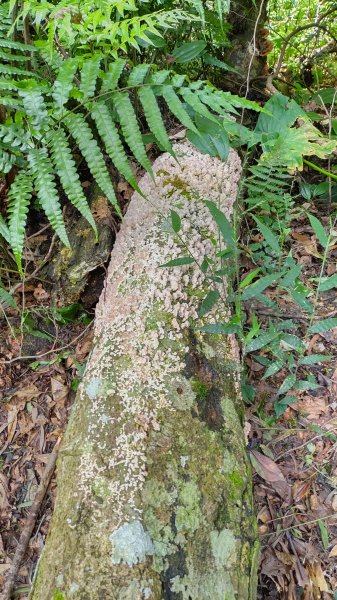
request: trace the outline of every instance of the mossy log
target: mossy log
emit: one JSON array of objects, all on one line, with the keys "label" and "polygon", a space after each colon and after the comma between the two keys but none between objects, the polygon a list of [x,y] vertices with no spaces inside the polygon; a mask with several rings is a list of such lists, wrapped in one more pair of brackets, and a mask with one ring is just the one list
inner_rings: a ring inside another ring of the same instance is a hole
[{"label": "mossy log", "polygon": [[[178,162],[165,153],[155,163],[156,185],[147,174],[139,183],[147,199],[135,193],[113,249],[107,280],[96,313],[94,346],[76,400],[58,461],[56,503],[50,529],[29,600],[253,600],[256,596],[256,577],[258,550],[250,477],[243,431],[243,408],[240,393],[240,360],[233,336],[208,335],[195,328],[198,306],[208,290],[205,276],[195,264],[171,268],[161,267],[168,260],[186,254],[185,242],[200,264],[205,255],[215,253],[211,239],[217,231],[203,198],[213,200],[230,218],[241,168],[239,156],[231,150],[227,163],[201,154],[184,141],[175,146]],[[182,225],[179,236],[174,234],[169,216],[171,208],[180,214]],[[229,309],[216,307],[209,318],[227,320]]]}]

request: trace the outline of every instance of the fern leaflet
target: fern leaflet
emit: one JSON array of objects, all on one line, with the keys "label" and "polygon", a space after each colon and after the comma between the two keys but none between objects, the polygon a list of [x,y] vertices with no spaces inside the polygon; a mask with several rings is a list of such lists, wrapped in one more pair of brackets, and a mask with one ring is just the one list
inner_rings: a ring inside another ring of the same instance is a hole
[{"label": "fern leaflet", "polygon": [[116,168],[135,190],[139,191],[138,184],[128,160],[116,127],[111,117],[107,106],[103,103],[95,103],[92,108],[91,115],[95,122],[98,131],[105,145],[108,154]]},{"label": "fern leaflet", "polygon": [[64,244],[70,249],[70,245],[63,220],[62,212],[54,178],[53,166],[48,156],[47,150],[44,148],[31,150],[28,155],[28,160],[33,178],[34,182],[34,186],[39,200],[44,211],[49,221]]},{"label": "fern leaflet", "polygon": [[18,174],[13,183],[10,189],[9,196],[9,201],[8,212],[10,216],[9,219],[9,224],[10,242],[20,273],[23,274],[21,258],[22,254],[25,230],[29,205],[33,187],[32,180],[28,173],[23,171]]},{"label": "fern leaflet", "polygon": [[126,141],[132,152],[137,160],[152,177],[154,177],[151,164],[147,156],[136,116],[128,94],[124,92],[120,93],[114,93],[112,100],[118,114],[122,130]]},{"label": "fern leaflet", "polygon": [[67,196],[72,203],[90,224],[94,230],[96,238],[98,234],[96,224],[85,196],[81,185],[74,160],[68,144],[67,137],[62,129],[58,129],[57,131],[53,131],[49,138],[51,146],[51,154],[55,169],[60,179],[63,188]]},{"label": "fern leaflet", "polygon": [[84,98],[89,98],[93,96],[95,92],[97,79],[102,58],[99,56],[95,56],[85,61],[84,62],[81,72],[80,90],[83,94]]},{"label": "fern leaflet", "polygon": [[120,216],[121,213],[110,177],[105,164],[103,156],[97,143],[94,138],[91,130],[83,115],[79,114],[69,113],[65,120],[66,125],[84,157],[93,176],[99,186],[105,194]]},{"label": "fern leaflet", "polygon": [[159,144],[168,152],[173,155],[174,155],[173,149],[169,140],[159,107],[154,93],[150,87],[143,87],[138,90],[138,96],[141,102],[147,122],[151,131],[155,136]]},{"label": "fern leaflet", "polygon": [[197,129],[190,117],[183,106],[181,101],[174,90],[173,90],[172,86],[167,85],[162,87],[161,94],[165,100],[168,106],[171,111],[176,117],[186,128],[190,129],[196,133],[198,133]]}]

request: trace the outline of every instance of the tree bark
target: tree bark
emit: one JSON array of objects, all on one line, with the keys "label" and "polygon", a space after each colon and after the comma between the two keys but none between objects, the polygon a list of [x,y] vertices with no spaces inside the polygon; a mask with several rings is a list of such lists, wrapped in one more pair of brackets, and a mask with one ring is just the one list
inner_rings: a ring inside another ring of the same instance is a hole
[{"label": "tree bark", "polygon": [[[267,8],[267,0],[231,0],[228,21],[231,27],[229,37],[231,45],[227,52],[225,57],[228,62],[237,69],[238,74],[232,73],[226,73],[226,79],[232,83],[226,85],[230,89],[236,89],[241,95],[246,91],[247,83],[256,79],[258,84],[260,76],[266,77],[268,72],[267,63],[268,46],[266,37],[268,33],[265,29],[266,14]],[[264,79],[260,83],[260,87],[263,87]]]},{"label": "tree bark", "polygon": [[[176,144],[177,162],[166,153],[155,162],[156,186],[147,174],[139,184],[147,199],[135,193],[113,249],[106,285],[96,312],[96,338],[58,459],[58,490],[51,527],[30,596],[32,600],[253,600],[256,596],[258,546],[250,477],[243,431],[243,409],[240,391],[240,360],[234,336],[208,335],[195,328],[198,305],[207,292],[209,284],[196,264],[167,268],[161,264],[186,253],[185,242],[200,264],[206,255],[216,257],[212,240],[218,233],[203,198],[214,200],[230,219],[241,168],[239,156],[231,149],[227,163],[199,153],[186,142]],[[227,321],[229,313],[224,292],[223,303],[213,309],[208,320]],[[180,215],[182,226],[179,236],[173,233],[170,217],[170,208]]]}]

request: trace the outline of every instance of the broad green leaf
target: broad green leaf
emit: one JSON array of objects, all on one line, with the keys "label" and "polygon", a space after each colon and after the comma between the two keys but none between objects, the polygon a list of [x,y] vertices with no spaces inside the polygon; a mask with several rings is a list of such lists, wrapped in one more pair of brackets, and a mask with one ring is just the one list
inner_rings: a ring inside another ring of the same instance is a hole
[{"label": "broad green leaf", "polygon": [[292,126],[298,117],[305,114],[302,108],[293,100],[281,94],[277,93],[272,96],[264,106],[265,109],[269,111],[270,115],[260,114],[259,116],[255,130],[257,132],[278,133],[283,134],[286,129]]},{"label": "broad green leaf", "polygon": [[195,259],[190,256],[183,256],[185,257],[180,257],[167,262],[159,266],[161,267],[170,267],[186,265],[191,264],[195,262]]},{"label": "broad green leaf", "polygon": [[288,406],[297,402],[298,398],[295,396],[290,395],[283,398],[275,403],[274,408],[276,416],[279,417],[285,412]]},{"label": "broad green leaf", "polygon": [[298,381],[297,381],[294,387],[295,389],[303,391],[306,391],[320,388],[321,386],[315,382],[313,382],[306,380],[300,380]]},{"label": "broad green leaf", "polygon": [[280,283],[281,286],[287,289],[293,286],[301,273],[302,269],[302,265],[295,265],[285,274]]},{"label": "broad green leaf", "polygon": [[337,287],[337,273],[325,279],[320,281],[319,286],[319,290],[320,292],[324,292],[334,288]]},{"label": "broad green leaf", "polygon": [[337,327],[337,318],[329,318],[322,320],[315,323],[309,328],[308,333],[312,334],[317,333],[319,334],[329,330],[335,327]]},{"label": "broad green leaf", "polygon": [[329,545],[329,537],[327,528],[325,523],[322,519],[318,519],[318,524],[320,531],[322,542],[323,547],[325,551],[328,549]]},{"label": "broad green leaf", "polygon": [[284,363],[281,361],[275,361],[267,368],[263,376],[263,379],[265,379],[276,374],[276,373],[284,367]]},{"label": "broad green leaf", "polygon": [[304,350],[305,346],[303,342],[298,336],[291,334],[286,333],[282,333],[281,338],[282,342],[283,341],[289,346],[297,350]]},{"label": "broad green leaf", "polygon": [[251,283],[251,282],[257,275],[261,270],[261,268],[259,267],[251,272],[241,281],[239,285],[239,289],[243,289],[244,288]]},{"label": "broad green leaf", "polygon": [[262,348],[266,346],[271,342],[275,340],[279,335],[279,333],[271,332],[265,332],[261,334],[261,335],[254,339],[246,345],[245,350],[246,353],[253,352]]},{"label": "broad green leaf", "polygon": [[310,301],[307,299],[305,295],[298,292],[294,290],[290,290],[290,294],[295,303],[299,306],[304,310],[310,314],[312,314],[314,310],[314,308]]},{"label": "broad green leaf", "polygon": [[202,54],[203,50],[205,49],[207,44],[204,40],[196,40],[191,42],[187,42],[178,47],[173,50],[172,54],[175,59],[175,62],[179,64],[183,64],[191,61],[195,59]]},{"label": "broad green leaf", "polygon": [[293,388],[296,382],[296,374],[291,374],[287,376],[278,390],[277,395],[281,395],[286,393],[291,389]]},{"label": "broad green leaf", "polygon": [[173,229],[175,233],[178,233],[180,231],[181,227],[181,219],[179,215],[176,211],[172,210],[171,209],[170,216],[171,214],[171,219],[172,229]]},{"label": "broad green leaf", "polygon": [[201,304],[198,310],[198,316],[201,317],[205,316],[215,305],[218,301],[220,297],[220,293],[216,290],[210,290]]},{"label": "broad green leaf", "polygon": [[230,223],[227,218],[221,210],[219,210],[215,203],[211,201],[204,201],[218,227],[225,243],[229,247],[234,247],[235,245],[234,236],[232,228]]},{"label": "broad green leaf", "polygon": [[298,365],[307,365],[318,364],[324,362],[328,362],[332,360],[333,356],[331,355],[316,354],[313,354],[306,356],[299,359],[298,363],[300,364]]},{"label": "broad green leaf", "polygon": [[6,305],[16,310],[20,310],[16,303],[12,295],[6,289],[1,286],[0,287],[0,299],[4,305]]},{"label": "broad green leaf", "polygon": [[244,301],[252,298],[258,295],[271,285],[278,279],[281,277],[282,273],[273,273],[275,274],[270,274],[260,278],[260,279],[249,286],[245,288],[242,294],[242,300]]},{"label": "broad green leaf", "polygon": [[275,253],[277,256],[281,256],[282,252],[279,243],[278,239],[276,236],[269,227],[260,221],[257,217],[253,217],[256,223],[258,228],[262,234],[266,242]]},{"label": "broad green leaf", "polygon": [[329,240],[328,236],[323,226],[319,220],[314,216],[308,213],[308,217],[315,234],[317,237],[321,245],[325,248],[327,247]]},{"label": "broad green leaf", "polygon": [[229,335],[227,334],[238,333],[240,330],[240,326],[236,323],[230,322],[228,323],[218,323],[205,325],[201,327],[195,328],[206,333],[215,334],[222,334]]}]

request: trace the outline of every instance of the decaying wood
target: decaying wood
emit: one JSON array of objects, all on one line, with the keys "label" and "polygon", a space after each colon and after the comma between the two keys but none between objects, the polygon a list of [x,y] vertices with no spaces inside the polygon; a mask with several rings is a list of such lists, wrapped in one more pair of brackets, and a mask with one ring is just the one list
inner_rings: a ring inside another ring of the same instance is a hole
[{"label": "decaying wood", "polygon": [[[214,258],[216,250],[211,240],[218,234],[204,199],[212,200],[231,218],[241,167],[238,155],[231,150],[227,163],[201,154],[184,141],[175,145],[178,162],[166,154],[155,161],[156,183],[146,174],[139,184],[147,199],[135,193],[114,246],[105,288],[96,311],[94,348],[78,393],[58,461],[58,492],[50,531],[30,596],[31,600],[235,600],[254,600],[256,593],[256,576],[258,549],[249,470],[242,425],[243,410],[240,392],[240,362],[234,336],[210,336],[194,327],[207,321],[197,321],[197,308],[210,286],[199,266],[206,254]],[[229,320],[229,310],[226,304],[226,290],[222,289],[223,301],[207,317],[209,322]],[[186,244],[198,263],[169,268],[160,265],[187,253]],[[170,217],[171,208],[180,215],[182,226],[178,236],[173,232]]]}]

